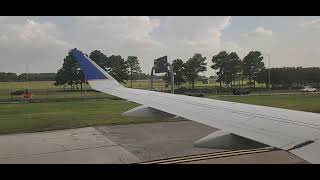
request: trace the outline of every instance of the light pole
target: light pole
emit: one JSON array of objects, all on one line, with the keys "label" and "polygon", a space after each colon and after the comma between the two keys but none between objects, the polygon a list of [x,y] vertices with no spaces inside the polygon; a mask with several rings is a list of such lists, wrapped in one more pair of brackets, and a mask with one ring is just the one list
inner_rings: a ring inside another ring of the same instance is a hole
[{"label": "light pole", "polygon": [[271,95],[270,88],[271,85],[270,80],[270,69],[271,71],[270,64],[270,54],[266,54],[264,55],[268,56],[269,72],[268,70],[268,83],[269,95]]}]

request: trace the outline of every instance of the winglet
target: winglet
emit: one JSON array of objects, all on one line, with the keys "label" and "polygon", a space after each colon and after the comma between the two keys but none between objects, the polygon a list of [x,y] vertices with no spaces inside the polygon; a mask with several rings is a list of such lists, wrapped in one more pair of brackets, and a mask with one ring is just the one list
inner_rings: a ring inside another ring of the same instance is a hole
[{"label": "winglet", "polygon": [[104,79],[108,79],[107,74],[105,71],[89,58],[80,51],[75,48],[76,49],[72,49],[70,52],[74,58],[80,66],[81,70],[83,70],[84,73],[88,81],[93,80]]},{"label": "winglet", "polygon": [[87,80],[92,88],[96,90],[101,91],[101,88],[110,87],[123,87],[122,85],[111,76],[102,68],[99,66],[93,61],[88,57],[80,51],[76,49],[72,49],[70,52],[71,54],[80,66],[81,70],[84,72],[86,80]]}]

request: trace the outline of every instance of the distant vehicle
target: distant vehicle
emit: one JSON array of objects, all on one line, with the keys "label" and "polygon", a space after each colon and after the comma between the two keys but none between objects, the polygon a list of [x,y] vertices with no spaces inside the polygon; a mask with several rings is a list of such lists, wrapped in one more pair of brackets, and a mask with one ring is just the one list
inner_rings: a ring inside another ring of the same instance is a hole
[{"label": "distant vehicle", "polygon": [[301,91],[306,92],[315,92],[319,91],[315,88],[308,86],[306,86],[302,88]]},{"label": "distant vehicle", "polygon": [[232,91],[234,95],[248,94],[250,93],[250,91],[245,89],[235,89],[235,87]]},{"label": "distant vehicle", "polygon": [[185,92],[184,95],[191,96],[200,97],[204,97],[204,93],[198,92]]},{"label": "distant vehicle", "polygon": [[11,95],[14,96],[20,96],[25,99],[29,100],[32,99],[32,92],[31,94],[30,90],[27,89],[23,91],[17,91],[11,92]]},{"label": "distant vehicle", "polygon": [[225,84],[224,87],[229,88],[232,86],[229,84]]},{"label": "distant vehicle", "polygon": [[159,91],[159,89],[157,88],[154,88],[150,89],[146,89],[149,91]]},{"label": "distant vehicle", "polygon": [[17,95],[15,96],[20,95],[26,94],[25,93],[25,91],[15,91],[10,93],[12,94],[10,95]]}]

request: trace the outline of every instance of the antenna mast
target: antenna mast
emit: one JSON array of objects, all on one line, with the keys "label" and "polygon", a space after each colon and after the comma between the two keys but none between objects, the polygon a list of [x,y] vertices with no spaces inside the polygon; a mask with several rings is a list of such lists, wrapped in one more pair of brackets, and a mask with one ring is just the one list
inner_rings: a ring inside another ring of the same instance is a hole
[{"label": "antenna mast", "polygon": [[28,64],[26,64],[26,77],[27,89],[27,93],[31,92],[30,91],[29,88],[30,90],[29,86],[28,77]]}]

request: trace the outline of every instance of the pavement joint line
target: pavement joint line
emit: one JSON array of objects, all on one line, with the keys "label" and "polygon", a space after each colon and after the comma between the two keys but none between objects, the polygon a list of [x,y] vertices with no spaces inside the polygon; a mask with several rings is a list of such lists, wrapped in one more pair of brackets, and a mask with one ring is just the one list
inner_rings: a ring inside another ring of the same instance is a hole
[{"label": "pavement joint line", "polygon": [[3,159],[17,158],[26,157],[35,156],[39,155],[52,154],[61,152],[74,151],[83,150],[90,149],[94,149],[106,147],[120,146],[116,144],[113,145],[99,146],[84,148],[67,149],[66,150],[56,151],[41,153],[30,154],[22,155],[14,156],[0,157],[0,160]]},{"label": "pavement joint line", "polygon": [[156,163],[169,162],[183,160],[194,158],[206,158],[216,156],[227,155],[231,156],[232,154],[241,153],[252,153],[258,151],[271,151],[275,149],[272,147],[264,147],[266,148],[251,149],[243,150],[225,151],[216,152],[203,154],[193,155],[185,156],[181,157],[169,158],[165,159],[157,160],[143,162],[140,164],[151,164]]},{"label": "pavement joint line", "polygon": [[223,151],[215,152],[200,154],[189,155],[180,157],[176,157],[161,159],[159,160],[147,161],[144,163],[153,162],[157,162],[171,160],[182,159],[196,157],[210,156],[215,155],[223,154],[227,154],[239,152],[245,152],[254,150],[267,149],[270,147],[264,147],[266,148],[250,149],[237,150],[231,151],[227,151],[229,150]]},{"label": "pavement joint line", "polygon": [[179,160],[177,161],[172,161],[161,163],[159,164],[168,164],[177,163],[175,164],[181,163],[197,161],[213,159],[227,157],[235,156],[239,155],[238,156],[250,154],[260,153],[265,152],[269,152],[269,150],[259,150],[255,151],[252,151],[240,153],[229,154],[225,154],[214,156],[202,157],[190,159]]},{"label": "pavement joint line", "polygon": [[[61,132],[71,130],[71,131],[75,130],[75,131],[80,129],[84,129],[95,128],[93,127],[90,126],[86,127],[75,128],[65,129],[60,129],[46,130],[42,131],[26,132],[11,133],[7,134],[0,134],[0,137],[11,136],[22,136],[27,135],[42,134],[53,133],[57,132]],[[79,134],[84,132],[73,132],[69,135],[73,135],[71,134],[74,133]]]},{"label": "pavement joint line", "polygon": [[94,129],[110,140],[111,142],[120,147],[124,149],[134,156],[141,162],[143,160],[141,159],[137,156],[135,155],[124,146],[120,144],[118,144],[113,141],[108,137],[106,132],[102,130],[97,127],[93,127]]}]

